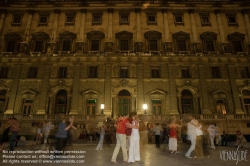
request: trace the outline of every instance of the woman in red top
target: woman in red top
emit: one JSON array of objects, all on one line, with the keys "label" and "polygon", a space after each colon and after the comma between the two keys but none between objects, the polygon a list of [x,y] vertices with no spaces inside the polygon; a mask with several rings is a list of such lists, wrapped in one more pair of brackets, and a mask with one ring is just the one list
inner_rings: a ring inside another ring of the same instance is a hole
[{"label": "woman in red top", "polygon": [[171,121],[171,123],[167,125],[167,128],[169,128],[169,150],[171,150],[171,153],[179,153],[179,151],[177,151],[177,127],[181,128],[182,126],[182,122],[181,120],[181,125],[176,124],[176,120],[174,117]]}]

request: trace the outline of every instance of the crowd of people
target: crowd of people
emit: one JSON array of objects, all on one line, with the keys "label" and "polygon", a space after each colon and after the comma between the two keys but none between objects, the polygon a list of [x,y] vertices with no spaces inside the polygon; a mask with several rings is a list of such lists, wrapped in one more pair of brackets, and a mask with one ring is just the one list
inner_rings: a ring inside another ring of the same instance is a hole
[{"label": "crowd of people", "polygon": [[[178,139],[183,141],[181,142],[187,142],[191,144],[188,150],[184,155],[188,158],[197,158],[210,157],[210,155],[206,144],[209,144],[211,149],[216,149],[215,145],[221,144],[221,146],[227,146],[229,139],[229,135],[224,131],[220,136],[218,128],[215,124],[210,124],[206,126],[200,121],[196,119],[191,115],[187,115],[184,120],[177,120],[175,117],[171,118],[168,124],[160,126],[160,124],[151,125],[147,125],[137,117],[136,112],[132,112],[128,115],[124,116],[118,116],[115,121],[108,120],[104,122],[98,130],[89,133],[84,130],[80,131],[79,139],[85,139],[96,140],[99,136],[99,141],[95,150],[99,151],[104,149],[104,143],[106,143],[107,148],[111,150],[111,144],[116,142],[115,148],[110,162],[117,163],[117,155],[119,154],[119,150],[122,149],[123,161],[131,163],[142,160],[141,159],[140,149],[147,143],[155,143],[157,149],[162,143],[167,145],[170,153],[175,154],[180,153],[177,146]],[[37,126],[35,139],[36,149],[40,149],[41,142],[43,142],[41,149],[46,150],[50,147],[59,151],[64,151],[67,144],[71,145],[72,141],[72,130],[78,130],[74,125],[74,117],[66,118],[62,115],[59,121],[55,125],[50,121],[45,121]],[[16,118],[10,118],[5,125],[5,130],[3,131],[0,150],[4,149],[5,144],[9,142],[10,147],[10,151],[14,151],[14,149],[20,127],[20,125]],[[238,129],[236,132],[236,147],[243,147],[243,145],[246,141],[242,133]],[[55,143],[51,145],[48,145],[48,139],[52,129],[55,134]],[[193,157],[191,155],[193,151]]]}]

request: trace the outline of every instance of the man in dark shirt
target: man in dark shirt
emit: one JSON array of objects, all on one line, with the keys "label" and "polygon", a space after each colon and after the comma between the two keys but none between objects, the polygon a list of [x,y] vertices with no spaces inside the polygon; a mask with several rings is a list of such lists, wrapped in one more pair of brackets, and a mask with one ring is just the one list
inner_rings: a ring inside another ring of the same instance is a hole
[{"label": "man in dark shirt", "polygon": [[222,137],[221,144],[221,146],[227,146],[228,137],[228,133],[227,135],[225,131],[223,131],[223,133],[221,137]]}]

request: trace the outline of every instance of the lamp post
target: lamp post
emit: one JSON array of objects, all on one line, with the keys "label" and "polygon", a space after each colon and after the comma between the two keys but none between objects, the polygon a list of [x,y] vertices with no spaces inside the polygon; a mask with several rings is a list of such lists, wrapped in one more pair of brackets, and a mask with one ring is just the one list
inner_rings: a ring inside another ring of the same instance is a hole
[{"label": "lamp post", "polygon": [[101,114],[104,114],[104,104],[101,104]]},{"label": "lamp post", "polygon": [[143,104],[144,115],[145,113],[146,115],[147,105],[148,104]]}]

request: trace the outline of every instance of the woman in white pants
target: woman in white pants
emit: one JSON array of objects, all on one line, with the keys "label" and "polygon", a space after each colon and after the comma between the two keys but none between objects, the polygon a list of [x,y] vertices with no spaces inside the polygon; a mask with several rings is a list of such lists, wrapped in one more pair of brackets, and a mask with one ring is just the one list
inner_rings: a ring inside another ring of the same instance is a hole
[{"label": "woman in white pants", "polygon": [[139,144],[140,146],[139,140],[140,142],[139,129],[139,120],[136,116],[136,114],[133,114],[132,117],[133,118],[132,125],[135,127],[131,129],[133,130],[132,131],[130,139],[129,156],[128,162],[130,163],[131,162],[140,161],[140,149]]},{"label": "woman in white pants", "polygon": [[103,124],[100,131],[100,139],[98,144],[96,148],[97,152],[99,150],[105,150],[103,148],[103,144],[105,133],[105,129]]}]

